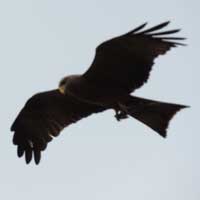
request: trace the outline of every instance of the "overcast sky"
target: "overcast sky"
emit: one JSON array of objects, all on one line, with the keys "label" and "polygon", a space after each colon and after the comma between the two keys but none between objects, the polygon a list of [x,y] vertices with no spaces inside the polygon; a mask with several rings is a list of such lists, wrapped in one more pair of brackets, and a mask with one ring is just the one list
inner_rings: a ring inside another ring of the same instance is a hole
[{"label": "overcast sky", "polygon": [[[143,0],[138,1],[128,0],[119,1],[113,0],[86,0],[82,1],[48,0],[1,0],[0,5],[0,92],[0,117],[1,121],[0,130],[0,199],[9,200],[14,199],[27,200],[44,199],[53,200],[57,199],[62,200],[123,200],[200,200],[200,155],[199,104],[200,100],[199,87],[200,83],[199,76],[200,72],[199,59],[200,32],[199,23],[200,16],[199,11],[200,3],[196,0],[170,0],[166,1],[154,0],[149,1]],[[187,46],[173,49],[167,55],[156,60],[149,83],[135,93],[139,96],[159,100],[190,105],[191,109],[186,109],[176,115],[169,127],[167,140],[162,138],[150,129],[134,119],[129,119],[119,123],[115,120],[113,111],[105,112],[85,119],[65,129],[60,136],[51,143],[43,154],[41,163],[38,167],[33,164],[26,165],[24,160],[17,158],[16,147],[12,145],[12,135],[10,127],[16,116],[27,100],[35,93],[56,88],[60,79],[68,74],[84,72],[92,62],[95,47],[101,42],[109,38],[122,34],[147,21],[153,25],[167,20],[171,20],[170,28],[183,28],[179,36],[188,37]]]}]

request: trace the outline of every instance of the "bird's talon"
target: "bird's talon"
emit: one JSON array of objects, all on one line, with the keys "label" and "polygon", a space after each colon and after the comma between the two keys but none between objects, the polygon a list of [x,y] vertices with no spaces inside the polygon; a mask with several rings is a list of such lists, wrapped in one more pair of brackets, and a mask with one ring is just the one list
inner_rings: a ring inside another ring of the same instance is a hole
[{"label": "bird's talon", "polygon": [[115,117],[117,120],[118,121],[122,121],[120,120],[124,119],[128,118],[128,116],[125,112],[121,111],[116,111]]}]

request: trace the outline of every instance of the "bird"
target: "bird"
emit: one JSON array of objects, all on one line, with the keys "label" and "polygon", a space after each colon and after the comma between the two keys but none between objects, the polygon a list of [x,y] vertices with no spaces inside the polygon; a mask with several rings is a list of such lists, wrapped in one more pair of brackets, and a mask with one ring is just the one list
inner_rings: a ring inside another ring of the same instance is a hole
[{"label": "bird", "polygon": [[167,136],[167,129],[170,121],[177,112],[189,106],[179,104],[157,101],[139,97],[132,94],[135,90],[143,86],[147,81],[155,61],[158,56],[166,54],[171,48],[179,46],[186,46],[181,41],[187,38],[179,37],[173,37],[171,34],[179,33],[180,29],[166,30],[162,30],[169,25],[170,21],[166,21],[150,28],[146,28],[147,22],[122,35],[107,40],[96,47],[96,53],[93,61],[90,67],[82,74],[70,75],[65,77],[60,81],[57,89],[38,93],[34,95],[27,101],[11,126],[11,131],[14,132],[13,137],[13,144],[17,146],[17,154],[19,158],[24,156],[27,164],[34,160],[35,164],[39,164],[41,160],[41,154],[46,149],[47,145],[53,138],[58,136],[64,128],[76,122],[93,114],[96,114],[110,109],[114,111],[116,120],[120,121],[130,117],[135,118],[152,129],[164,138]]}]

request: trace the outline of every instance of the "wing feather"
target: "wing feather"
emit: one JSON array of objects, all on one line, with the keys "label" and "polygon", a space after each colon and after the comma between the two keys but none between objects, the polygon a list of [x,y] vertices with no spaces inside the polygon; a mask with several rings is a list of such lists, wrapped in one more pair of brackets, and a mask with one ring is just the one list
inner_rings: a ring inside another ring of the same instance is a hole
[{"label": "wing feather", "polygon": [[135,33],[144,28],[147,24],[147,22],[145,22],[145,23],[137,27],[131,31],[127,33],[127,35]]},{"label": "wing feather", "polygon": [[176,29],[165,31],[158,31],[160,30],[168,25],[170,21],[167,21],[151,28],[145,30],[141,30],[146,26],[147,23],[145,23],[131,31],[121,36],[106,41],[99,45],[96,49],[96,54],[92,64],[88,70],[84,74],[85,79],[89,81],[93,84],[100,86],[106,90],[110,90],[110,94],[117,88],[120,93],[131,93],[136,89],[142,86],[147,81],[155,59],[158,55],[163,55],[173,47],[186,44],[178,42],[177,41],[186,39],[181,37],[168,37],[168,35],[178,33],[181,29]]},{"label": "wing feather", "polygon": [[144,34],[149,33],[154,31],[159,30],[167,26],[170,22],[171,21],[167,21],[167,22],[162,23],[153,27],[143,31],[138,34]]},{"label": "wing feather", "polygon": [[58,136],[63,129],[67,126],[77,121],[94,113],[100,112],[106,109],[98,106],[80,102],[68,96],[64,96],[57,90],[53,90],[51,91],[45,92],[37,94],[30,98],[24,107],[19,114],[11,127],[11,131],[14,131],[13,142],[17,147],[17,154],[19,158],[25,155],[25,160],[28,165],[34,156],[35,164],[39,164],[41,157],[41,151],[44,151],[46,149],[47,145],[54,137]]}]

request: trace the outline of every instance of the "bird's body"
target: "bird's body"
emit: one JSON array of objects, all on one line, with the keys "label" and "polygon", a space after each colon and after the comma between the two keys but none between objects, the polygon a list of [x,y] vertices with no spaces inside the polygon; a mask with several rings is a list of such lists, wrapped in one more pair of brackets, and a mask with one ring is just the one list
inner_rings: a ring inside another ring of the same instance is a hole
[{"label": "bird's body", "polygon": [[114,109],[116,113],[115,117],[118,120],[124,119],[129,116],[134,117],[154,130],[164,137],[166,136],[166,131],[170,120],[174,115],[178,111],[186,106],[171,103],[167,103],[135,97],[131,95],[132,92],[142,86],[148,79],[154,60],[157,56],[165,54],[171,47],[175,47],[183,44],[173,41],[185,39],[174,37],[165,37],[165,35],[176,33],[179,29],[162,32],[154,32],[168,25],[168,21],[146,30],[142,30],[146,24],[144,24],[129,32],[123,35],[104,42],[97,47],[95,58],[90,68],[83,75],[71,75],[64,78],[60,81],[58,89],[37,94],[30,98],[16,119],[11,128],[15,133],[13,139],[14,144],[18,145],[18,156],[21,157],[25,153],[26,162],[29,163],[34,155],[36,164],[40,163],[41,153],[53,137],[58,135],[62,129],[75,122],[94,113],[101,112],[110,109]]},{"label": "bird's body", "polygon": [[107,107],[111,104],[113,105],[113,103],[119,101],[125,94],[123,96],[123,93],[116,89],[105,87],[101,87],[101,86],[89,81],[82,76],[76,75],[72,75],[65,77],[61,82],[65,79],[65,85],[63,86],[64,85],[59,86],[61,94],[67,95],[66,94],[80,101],[88,103],[102,106]]}]

